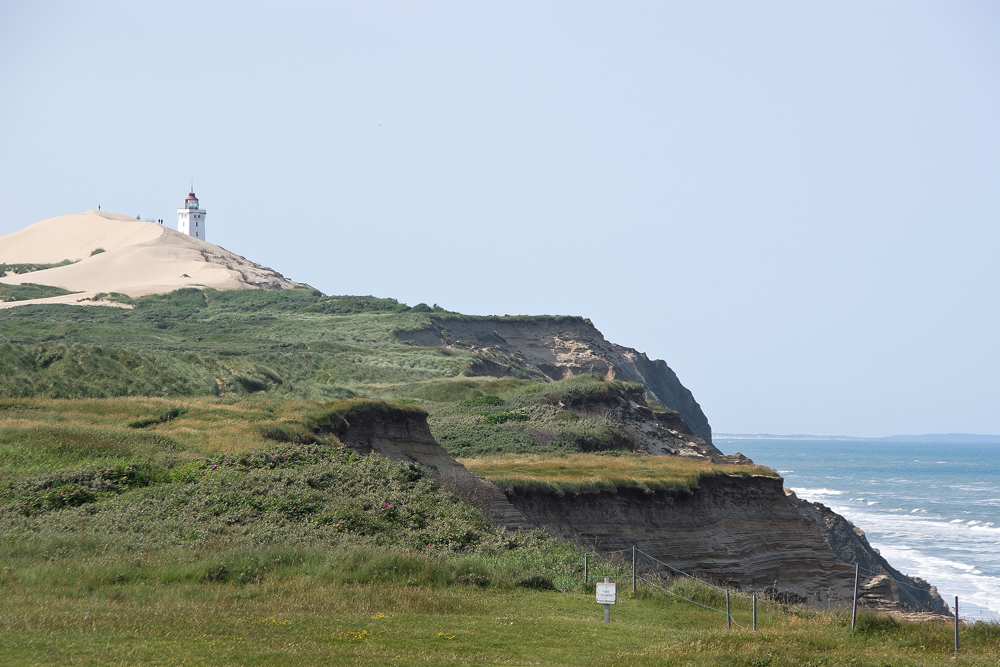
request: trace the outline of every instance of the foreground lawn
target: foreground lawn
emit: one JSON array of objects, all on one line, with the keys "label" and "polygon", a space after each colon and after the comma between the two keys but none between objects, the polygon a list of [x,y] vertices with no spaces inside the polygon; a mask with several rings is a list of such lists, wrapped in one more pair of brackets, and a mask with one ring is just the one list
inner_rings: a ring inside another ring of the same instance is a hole
[{"label": "foreground lawn", "polygon": [[999,664],[1000,634],[996,626],[963,629],[963,654],[957,662],[952,656],[951,625],[899,623],[866,616],[852,638],[847,617],[767,607],[760,616],[760,631],[726,630],[723,616],[659,594],[632,599],[627,596],[613,609],[611,625],[602,623],[602,610],[589,594],[451,586],[443,588],[325,583],[315,575],[306,575],[245,585],[226,583],[101,586],[84,589],[18,585],[8,581],[0,590],[0,654],[4,665],[140,665],[296,665],[319,664],[356,665],[889,665]]}]

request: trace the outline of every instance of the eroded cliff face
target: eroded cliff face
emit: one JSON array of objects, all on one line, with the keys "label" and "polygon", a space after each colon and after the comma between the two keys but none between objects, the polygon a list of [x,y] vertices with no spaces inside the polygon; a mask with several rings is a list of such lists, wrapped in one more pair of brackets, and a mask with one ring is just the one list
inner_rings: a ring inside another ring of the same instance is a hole
[{"label": "eroded cliff face", "polygon": [[861,582],[861,605],[949,613],[936,591],[922,581],[912,579],[891,568],[852,528],[850,537],[840,535],[843,519],[825,508],[803,507],[800,501],[786,495],[781,478],[719,475],[703,479],[693,490],[649,493],[636,489],[561,495],[549,492],[516,493],[508,491],[508,498],[532,526],[603,551],[637,548],[689,574],[749,591],[757,591],[791,602],[802,602],[821,607],[841,606],[853,597],[855,561],[880,574],[863,574]]},{"label": "eroded cliff face", "polygon": [[338,437],[342,443],[360,455],[368,455],[375,452],[391,460],[416,463],[422,466],[463,500],[479,509],[497,524],[512,529],[527,527],[527,521],[497,487],[471,472],[448,454],[432,436],[423,411],[387,406],[378,410],[366,409],[347,412],[341,421],[327,429]]},{"label": "eroded cliff face", "polygon": [[867,571],[860,586],[859,595],[870,606],[891,606],[894,601],[909,609],[950,615],[950,611],[940,596],[936,588],[921,579],[904,575],[894,568],[871,546],[862,530],[820,503],[814,503],[797,498],[793,492],[786,490],[789,500],[806,517],[815,523],[836,557],[845,563],[858,564]]},{"label": "eroded cliff face", "polygon": [[627,388],[614,395],[569,394],[558,397],[558,405],[582,417],[599,418],[619,427],[626,437],[630,450],[651,455],[679,456],[713,461],[717,463],[744,464],[754,464],[751,460],[739,453],[726,455],[694,433],[678,412],[655,411],[648,408],[642,388]]},{"label": "eroded cliff face", "polygon": [[664,406],[677,411],[693,433],[711,445],[711,427],[701,408],[689,390],[682,385],[674,372],[662,360],[650,360],[644,353],[608,342],[589,320],[575,317],[499,318],[442,318],[432,317],[430,328],[396,333],[399,339],[423,346],[450,346],[470,350],[483,359],[470,371],[478,375],[499,376],[522,374],[526,376],[559,380],[570,376],[591,373],[606,379],[640,383],[646,387],[648,395]]}]

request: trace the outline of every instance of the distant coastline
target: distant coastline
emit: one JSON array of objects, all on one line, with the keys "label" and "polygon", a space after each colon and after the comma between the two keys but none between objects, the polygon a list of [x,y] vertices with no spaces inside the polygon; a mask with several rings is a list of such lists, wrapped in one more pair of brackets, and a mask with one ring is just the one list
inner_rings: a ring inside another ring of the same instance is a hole
[{"label": "distant coastline", "polygon": [[713,433],[713,438],[718,438],[732,440],[784,440],[863,441],[880,441],[927,442],[980,444],[1000,444],[1000,435],[952,433],[948,434],[898,435],[879,437],[861,437],[838,435],[822,435],[800,434],[781,435],[764,433],[754,434]]}]

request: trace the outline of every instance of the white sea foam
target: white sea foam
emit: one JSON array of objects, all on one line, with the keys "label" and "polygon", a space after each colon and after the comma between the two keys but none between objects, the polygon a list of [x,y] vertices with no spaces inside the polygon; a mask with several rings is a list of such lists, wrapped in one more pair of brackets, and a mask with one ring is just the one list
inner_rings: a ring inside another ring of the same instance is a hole
[{"label": "white sea foam", "polygon": [[[869,540],[894,567],[907,574],[920,577],[935,586],[950,605],[954,595],[960,596],[960,613],[963,618],[990,620],[1000,620],[1000,576],[985,572],[977,563],[995,561],[1000,527],[987,526],[977,521],[970,522],[960,519],[946,520],[911,514],[896,515],[860,508],[856,504],[830,507],[864,529]],[[939,554],[944,552],[955,554],[950,558]]]},{"label": "white sea foam", "polygon": [[877,547],[885,558],[891,562],[896,568],[912,576],[918,576],[934,585],[951,608],[956,593],[960,599],[960,617],[978,620],[1000,620],[1000,577],[985,575],[976,567],[960,561],[930,556],[920,550],[908,548],[901,545],[887,545],[879,543]]},{"label": "white sea foam", "polygon": [[814,496],[840,495],[844,493],[839,490],[835,490],[824,488],[801,488],[791,487],[790,490],[791,490],[801,497]]}]

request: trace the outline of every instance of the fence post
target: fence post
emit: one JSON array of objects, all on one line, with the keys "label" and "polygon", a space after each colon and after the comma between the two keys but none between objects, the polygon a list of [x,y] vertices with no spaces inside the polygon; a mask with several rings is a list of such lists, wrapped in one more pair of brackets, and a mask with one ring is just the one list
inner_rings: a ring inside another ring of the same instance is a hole
[{"label": "fence post", "polygon": [[954,623],[954,637],[955,651],[956,657],[959,653],[959,600],[958,596],[955,596]]},{"label": "fence post", "polygon": [[636,547],[637,546],[633,545],[632,554],[632,589],[633,595],[636,591]]},{"label": "fence post", "polygon": [[732,626],[732,621],[730,601],[730,592],[727,588],[726,593],[726,604],[727,624],[727,628],[731,630]]},{"label": "fence post", "polygon": [[752,628],[755,632],[757,629],[757,597],[755,591],[752,595]]},{"label": "fence post", "polygon": [[857,600],[858,596],[859,574],[859,569],[860,565],[856,563],[856,572],[854,588],[854,595],[852,615],[852,634],[855,630],[857,617]]},{"label": "fence post", "polygon": [[584,567],[585,585],[589,584],[589,556],[586,552],[584,555]]}]

